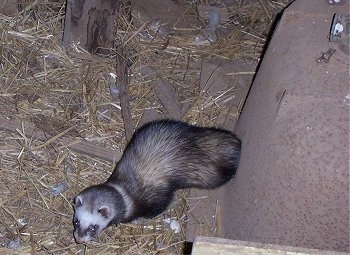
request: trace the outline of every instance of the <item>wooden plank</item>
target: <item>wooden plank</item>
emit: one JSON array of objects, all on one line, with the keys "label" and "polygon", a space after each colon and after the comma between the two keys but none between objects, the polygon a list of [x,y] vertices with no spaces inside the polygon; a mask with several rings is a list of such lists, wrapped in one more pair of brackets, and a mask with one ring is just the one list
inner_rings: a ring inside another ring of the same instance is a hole
[{"label": "wooden plank", "polygon": [[166,117],[165,115],[160,113],[153,109],[146,109],[142,114],[142,115],[138,123],[137,127],[139,128],[145,124],[152,121],[157,120],[165,119]]},{"label": "wooden plank", "polygon": [[197,237],[194,242],[192,251],[191,255],[210,255],[214,254],[219,255],[234,255],[232,254],[259,255],[263,254],[270,255],[280,255],[284,254],[293,255],[312,255],[310,254],[319,255],[344,255],[349,253],[338,252],[336,251],[327,251],[323,250],[302,248],[296,247],[286,246],[267,244],[257,243],[245,241],[239,241],[219,238],[209,237]]},{"label": "wooden plank", "polygon": [[125,57],[124,48],[121,44],[117,48],[116,62],[117,62],[116,70],[117,76],[116,82],[116,86],[118,86],[120,90],[119,96],[122,116],[124,124],[125,134],[127,141],[130,141],[134,130],[134,127],[131,114],[129,97],[128,92],[129,79],[128,74],[127,61]]},{"label": "wooden plank", "polygon": [[161,102],[164,108],[166,109],[168,118],[177,119],[181,119],[182,114],[181,105],[179,101],[175,90],[173,86],[167,82],[162,79],[158,79],[155,85],[154,90],[158,98]]},{"label": "wooden plank", "polygon": [[63,42],[66,46],[74,44],[79,45],[86,50],[92,53],[101,53],[108,54],[110,48],[113,48],[115,36],[115,21],[118,15],[119,7],[122,1],[123,0],[103,0],[99,1],[91,0],[77,1],[79,0],[67,0]]},{"label": "wooden plank", "polygon": [[147,66],[140,68],[140,72],[145,78],[145,80],[154,80],[154,91],[156,95],[167,112],[166,117],[173,119],[181,119],[182,115],[182,108],[177,96],[176,92],[173,86],[161,78],[160,76],[154,68]]},{"label": "wooden plank", "polygon": [[5,15],[10,15],[15,14],[18,10],[18,0],[0,0],[0,13],[4,14]]},{"label": "wooden plank", "polygon": [[0,118],[0,130],[3,130],[7,132],[16,133],[19,131],[23,132],[27,137],[31,137],[31,139],[37,139],[44,142],[46,141],[47,144],[62,144],[61,148],[62,147],[66,147],[74,151],[91,156],[95,157],[112,162],[118,161],[121,157],[122,153],[117,150],[108,149],[104,147],[98,146],[91,143],[83,140],[80,138],[72,138],[64,137],[59,134],[55,136],[47,138],[46,134],[36,129],[35,125],[27,122],[22,122],[22,123],[8,119]]},{"label": "wooden plank", "polygon": [[231,130],[233,130],[235,126],[252,82],[257,66],[257,62],[253,60],[237,59],[230,61],[225,61],[220,59],[210,58],[205,58],[202,63],[200,82],[201,91],[204,92],[223,109],[225,105],[228,107],[228,111],[222,111],[218,117],[216,123],[225,128]]}]

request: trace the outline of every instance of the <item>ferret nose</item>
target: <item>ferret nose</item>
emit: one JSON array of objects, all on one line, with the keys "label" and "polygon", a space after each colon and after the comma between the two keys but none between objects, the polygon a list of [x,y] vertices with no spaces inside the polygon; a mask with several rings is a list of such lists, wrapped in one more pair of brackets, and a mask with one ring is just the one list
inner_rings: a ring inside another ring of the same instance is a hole
[{"label": "ferret nose", "polygon": [[73,234],[76,243],[80,244],[84,243],[85,239],[84,241],[84,238],[79,237],[75,232],[74,235]]},{"label": "ferret nose", "polygon": [[76,243],[80,244],[84,243],[84,240],[83,239],[75,238]]}]

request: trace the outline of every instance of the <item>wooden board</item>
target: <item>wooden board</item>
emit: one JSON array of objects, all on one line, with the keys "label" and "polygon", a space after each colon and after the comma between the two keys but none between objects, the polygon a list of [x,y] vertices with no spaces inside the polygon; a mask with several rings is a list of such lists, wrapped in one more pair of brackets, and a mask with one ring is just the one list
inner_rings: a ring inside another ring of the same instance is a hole
[{"label": "wooden board", "polygon": [[16,0],[0,0],[0,13],[1,13],[5,15],[10,15],[15,14],[18,10],[18,1]]},{"label": "wooden board", "polygon": [[296,247],[284,246],[268,244],[257,243],[245,241],[238,241],[226,239],[209,237],[197,237],[195,241],[193,246],[192,255],[210,255],[214,254],[219,255],[231,255],[235,254],[256,255],[264,254],[271,255],[280,255],[284,254],[293,255],[304,255],[308,254],[327,255],[344,255],[349,253],[338,252],[334,251],[328,251],[313,249],[309,249]]},{"label": "wooden board", "polygon": [[158,72],[152,68],[148,66],[143,66],[145,67],[140,68],[140,73],[144,76],[146,80],[152,80],[154,87],[154,91],[156,95],[167,112],[165,117],[172,119],[181,119],[183,113],[182,108],[177,96],[176,92],[173,86],[160,77],[162,76]]},{"label": "wooden board", "polygon": [[115,35],[115,21],[118,15],[118,11],[122,0],[103,0],[99,1],[89,0],[81,1],[83,0],[67,0],[66,12],[63,41],[64,45],[79,45],[86,50],[92,53],[107,53],[106,50],[113,47]]},{"label": "wooden board", "polygon": [[66,147],[74,151],[95,157],[112,162],[118,161],[121,157],[122,153],[117,150],[108,149],[91,143],[84,140],[80,138],[72,138],[64,137],[65,132],[60,132],[62,133],[51,137],[47,137],[45,133],[40,131],[36,129],[35,125],[27,122],[27,123],[22,122],[22,123],[8,119],[0,118],[0,129],[8,132],[15,133],[19,131],[28,137],[30,137],[33,139],[39,139],[45,143],[41,146],[46,146],[52,143],[57,144],[62,144],[62,147]]}]

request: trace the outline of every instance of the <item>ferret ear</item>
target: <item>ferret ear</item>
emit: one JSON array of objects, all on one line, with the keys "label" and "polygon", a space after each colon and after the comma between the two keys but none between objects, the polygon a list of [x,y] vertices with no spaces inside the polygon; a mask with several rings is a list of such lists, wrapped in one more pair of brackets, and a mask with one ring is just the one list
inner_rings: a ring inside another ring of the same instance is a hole
[{"label": "ferret ear", "polygon": [[82,197],[80,196],[76,196],[74,200],[74,203],[75,207],[80,207],[82,205],[83,201]]},{"label": "ferret ear", "polygon": [[98,210],[98,212],[105,218],[109,218],[111,215],[111,211],[110,207],[109,207],[105,205],[101,206]]}]

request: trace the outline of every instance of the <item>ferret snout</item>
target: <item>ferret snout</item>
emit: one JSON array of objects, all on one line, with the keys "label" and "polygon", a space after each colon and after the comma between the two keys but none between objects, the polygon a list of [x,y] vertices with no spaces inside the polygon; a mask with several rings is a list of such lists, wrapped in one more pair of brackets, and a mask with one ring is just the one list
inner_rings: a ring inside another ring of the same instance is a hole
[{"label": "ferret snout", "polygon": [[86,235],[81,237],[80,235],[79,237],[78,231],[74,231],[73,235],[76,243],[80,244],[88,242],[91,240],[90,236],[88,236]]},{"label": "ferret snout", "polygon": [[74,235],[75,242],[79,244],[80,244],[84,243],[84,240],[79,238],[75,236]]}]

